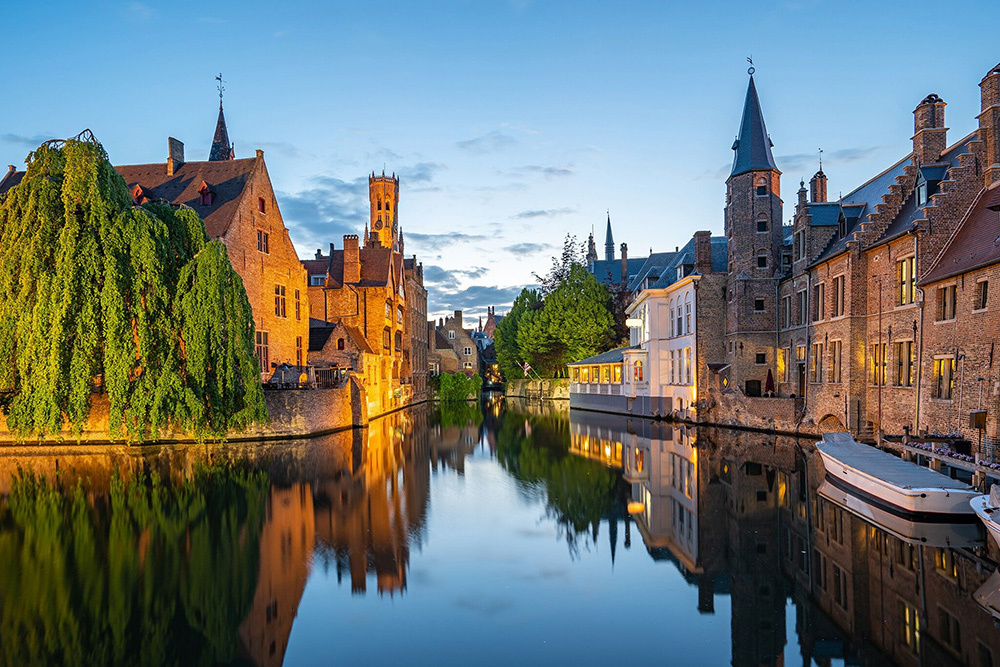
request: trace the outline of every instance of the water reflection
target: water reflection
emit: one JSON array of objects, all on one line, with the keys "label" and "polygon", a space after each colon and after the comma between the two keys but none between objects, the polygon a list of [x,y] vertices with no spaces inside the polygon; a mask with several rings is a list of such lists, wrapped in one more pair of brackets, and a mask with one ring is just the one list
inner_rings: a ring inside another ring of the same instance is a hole
[{"label": "water reflection", "polygon": [[[260,445],[62,451],[57,455],[0,457],[0,663],[281,664],[293,656],[315,662],[387,659],[394,641],[443,663],[461,662],[465,652],[446,654],[435,628],[448,627],[463,638],[462,650],[481,649],[499,664],[522,654],[496,627],[513,629],[538,652],[527,662],[612,659],[617,653],[583,625],[588,618],[626,618],[638,634],[660,632],[669,646],[633,646],[634,653],[684,664],[782,665],[801,664],[991,665],[1000,657],[1000,575],[994,574],[998,555],[978,524],[923,524],[896,517],[824,483],[823,467],[805,441],[559,410],[553,404],[512,406],[492,397],[484,407],[410,410],[376,422],[369,428],[301,442]],[[631,517],[625,510],[630,499],[642,505]]]}]

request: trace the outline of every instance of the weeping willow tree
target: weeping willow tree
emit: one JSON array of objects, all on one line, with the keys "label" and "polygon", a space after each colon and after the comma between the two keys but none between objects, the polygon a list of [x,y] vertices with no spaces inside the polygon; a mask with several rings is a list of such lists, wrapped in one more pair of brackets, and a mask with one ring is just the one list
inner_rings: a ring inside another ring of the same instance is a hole
[{"label": "weeping willow tree", "polygon": [[176,427],[202,435],[217,434],[267,419],[253,346],[253,321],[247,297],[220,241],[208,241],[202,221],[193,210],[160,202],[134,206],[123,178],[113,169],[104,150],[89,132],[70,140],[47,142],[28,155],[25,177],[0,202],[0,399],[11,430],[21,436],[54,434],[67,426],[79,435],[90,413],[93,391],[102,384],[110,402],[110,435],[138,440],[155,437],[161,428]]}]

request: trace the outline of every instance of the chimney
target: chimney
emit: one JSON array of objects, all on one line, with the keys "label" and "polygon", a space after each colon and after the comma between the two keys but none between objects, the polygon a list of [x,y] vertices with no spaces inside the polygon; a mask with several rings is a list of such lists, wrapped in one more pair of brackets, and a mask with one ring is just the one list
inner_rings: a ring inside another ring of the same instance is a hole
[{"label": "chimney", "polygon": [[622,243],[620,247],[621,253],[621,278],[620,282],[624,284],[627,283],[628,275],[627,250],[627,243]]},{"label": "chimney", "polygon": [[436,349],[435,344],[436,340],[435,333],[435,322],[432,320],[428,320],[426,324],[427,324],[427,333],[428,337],[429,349],[432,350]]},{"label": "chimney", "polygon": [[177,170],[184,164],[184,143],[172,137],[168,137],[168,148],[167,171],[167,175],[174,175]]},{"label": "chimney", "polygon": [[1000,63],[983,78],[980,84],[982,112],[979,116],[979,138],[985,144],[984,167],[985,186],[988,187],[1000,179]]},{"label": "chimney", "polygon": [[319,260],[323,258],[321,249],[317,249],[315,255],[315,260]]},{"label": "chimney", "polygon": [[827,202],[827,177],[821,168],[810,180],[810,202],[817,203]]},{"label": "chimney", "polygon": [[454,310],[454,319],[455,325],[459,330],[463,329],[463,310]]},{"label": "chimney", "polygon": [[712,272],[711,240],[711,231],[699,231],[694,234],[695,266],[695,271],[703,275],[708,274]]},{"label": "chimney", "polygon": [[945,108],[946,104],[937,94],[930,94],[921,101],[914,111],[914,127],[913,146],[917,164],[929,164],[937,161],[946,148],[947,130],[944,125]]},{"label": "chimney", "polygon": [[357,235],[344,235],[343,282],[352,284],[360,282],[361,267],[360,263],[359,240]]}]

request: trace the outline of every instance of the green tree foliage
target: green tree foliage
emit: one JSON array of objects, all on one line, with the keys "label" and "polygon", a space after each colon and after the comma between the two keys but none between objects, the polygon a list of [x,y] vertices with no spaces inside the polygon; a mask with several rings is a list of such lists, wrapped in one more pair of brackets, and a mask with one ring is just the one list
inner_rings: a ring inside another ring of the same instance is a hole
[{"label": "green tree foliage", "polygon": [[218,434],[267,418],[253,353],[253,323],[246,295],[220,241],[208,242],[203,223],[194,211],[158,202],[135,207],[122,179],[97,141],[72,139],[64,142],[47,142],[28,155],[26,175],[0,202],[0,393],[10,429],[22,436],[59,432],[67,423],[79,434],[88,418],[94,387],[101,381],[109,398],[111,435],[139,440],[155,436],[160,428],[175,426],[201,434]]},{"label": "green tree foliage", "polygon": [[469,376],[463,373],[442,373],[439,380],[439,398],[442,403],[447,404],[463,403],[471,398],[478,398],[482,384],[482,378],[477,374]]},{"label": "green tree foliage", "polygon": [[0,664],[88,664],[210,665],[233,661],[238,657],[239,627],[253,603],[259,569],[260,537],[265,517],[268,482],[265,474],[228,466],[198,467],[193,478],[177,485],[144,474],[126,482],[115,474],[109,493],[100,494],[79,484],[69,488],[27,474],[15,479],[10,496],[0,506],[0,637]]},{"label": "green tree foliage", "polygon": [[541,308],[542,304],[540,296],[537,290],[524,288],[514,301],[511,309],[498,324],[494,334],[494,343],[501,372],[506,379],[516,379],[525,377],[518,363],[523,361],[517,338],[521,322],[528,314]]},{"label": "green tree foliage", "polygon": [[560,255],[551,259],[550,271],[544,276],[533,273],[534,278],[538,281],[541,287],[542,294],[546,296],[551,293],[569,278],[573,266],[584,266],[585,254],[584,245],[578,242],[575,235],[567,234],[564,240],[563,248]]}]

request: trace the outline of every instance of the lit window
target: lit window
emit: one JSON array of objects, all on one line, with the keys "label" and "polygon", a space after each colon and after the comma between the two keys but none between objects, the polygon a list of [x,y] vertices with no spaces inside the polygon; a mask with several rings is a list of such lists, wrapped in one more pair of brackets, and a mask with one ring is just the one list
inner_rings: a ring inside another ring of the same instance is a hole
[{"label": "lit window", "polygon": [[954,382],[955,361],[954,357],[939,357],[934,359],[933,378],[934,378],[933,393],[933,397],[938,399],[949,400],[952,398],[952,394]]},{"label": "lit window", "polygon": [[869,357],[870,363],[872,385],[884,385],[885,381],[886,361],[886,349],[887,345],[885,343],[879,344],[871,344]]},{"label": "lit window", "polygon": [[832,383],[841,383],[842,379],[842,340],[830,341],[829,349],[830,355],[830,376],[829,381]]},{"label": "lit window", "polygon": [[906,305],[914,302],[915,298],[915,278],[916,268],[915,264],[916,260],[915,256],[900,260],[897,264],[897,282],[898,286],[897,305]]},{"label": "lit window", "polygon": [[920,636],[921,632],[919,615],[916,608],[901,600],[899,601],[901,624],[901,638],[903,642],[909,649],[915,653],[919,653],[920,647]]},{"label": "lit window", "polygon": [[634,379],[637,383],[643,381],[643,365],[641,360],[636,360],[634,367]]},{"label": "lit window", "polygon": [[811,370],[811,374],[810,381],[814,383],[822,382],[823,350],[824,345],[821,343],[814,343],[812,347]]},{"label": "lit window", "polygon": [[914,367],[914,344],[912,340],[910,341],[902,341],[895,343],[895,352],[897,361],[896,378],[896,385],[903,387],[911,387],[913,383]]}]

